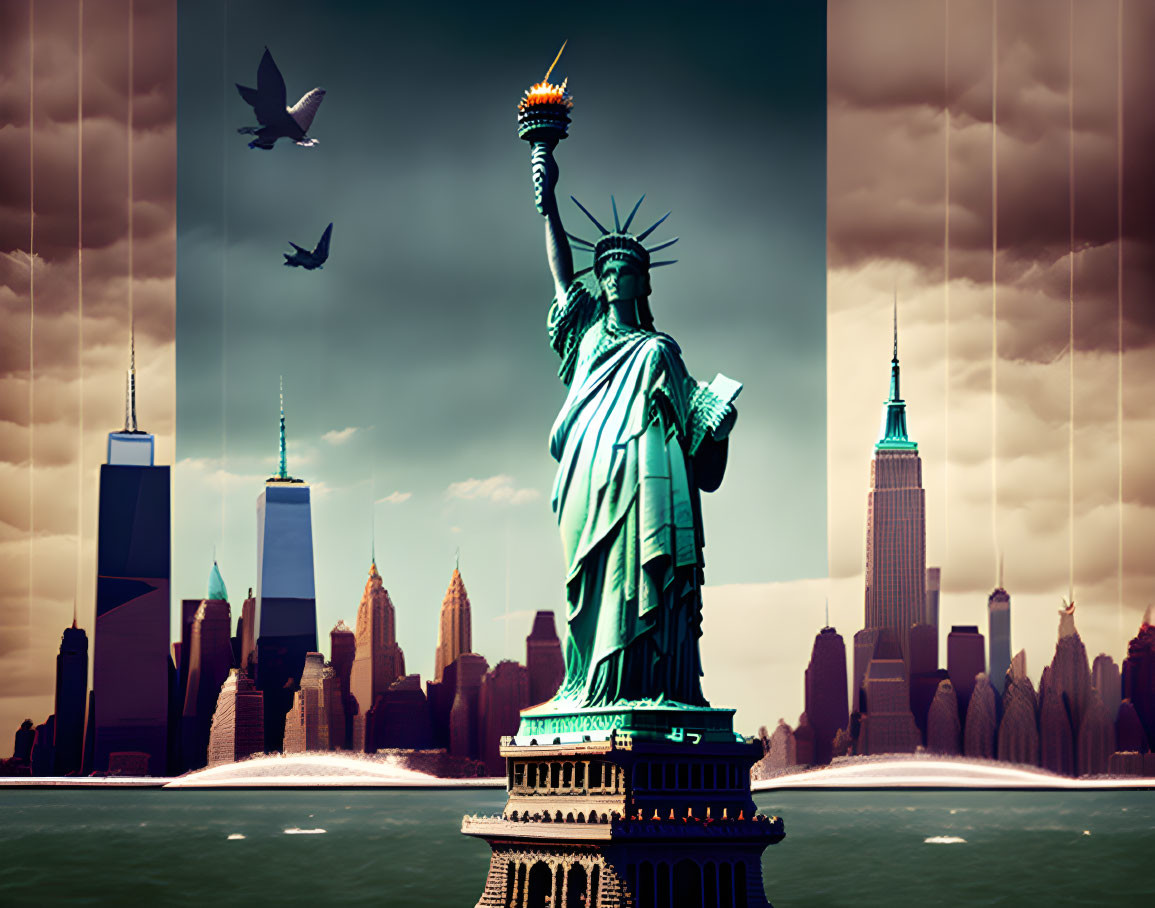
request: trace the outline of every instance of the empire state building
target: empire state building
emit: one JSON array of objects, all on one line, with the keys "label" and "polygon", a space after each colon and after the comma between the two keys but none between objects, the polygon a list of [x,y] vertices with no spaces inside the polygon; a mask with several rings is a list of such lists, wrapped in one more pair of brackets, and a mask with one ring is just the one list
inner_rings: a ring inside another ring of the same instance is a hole
[{"label": "empire state building", "polygon": [[907,435],[905,403],[901,397],[896,318],[889,398],[885,406],[881,437],[875,446],[868,497],[865,578],[865,628],[893,628],[901,642],[904,656],[909,658],[909,638],[911,625],[922,620],[925,606],[926,560],[925,495],[921,482],[921,462],[916,444]]}]

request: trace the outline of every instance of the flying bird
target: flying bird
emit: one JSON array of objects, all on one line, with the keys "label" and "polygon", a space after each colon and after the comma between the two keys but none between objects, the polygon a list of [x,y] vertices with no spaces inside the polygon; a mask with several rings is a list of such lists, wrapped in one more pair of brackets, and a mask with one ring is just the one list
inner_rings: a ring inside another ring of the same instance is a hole
[{"label": "flying bird", "polygon": [[272,149],[278,138],[289,138],[299,146],[310,147],[317,144],[317,140],[306,135],[326,91],[322,88],[315,88],[305,94],[291,107],[286,107],[286,88],[284,79],[266,46],[258,69],[256,89],[236,84],[237,88],[243,100],[253,108],[260,127],[247,126],[238,129],[238,133],[256,136],[249,144],[250,148]]},{"label": "flying bird", "polygon": [[293,254],[283,253],[285,259],[284,266],[302,267],[308,270],[315,270],[321,268],[328,257],[330,240],[333,224],[329,223],[315,249],[310,251],[290,242],[295,251]]}]

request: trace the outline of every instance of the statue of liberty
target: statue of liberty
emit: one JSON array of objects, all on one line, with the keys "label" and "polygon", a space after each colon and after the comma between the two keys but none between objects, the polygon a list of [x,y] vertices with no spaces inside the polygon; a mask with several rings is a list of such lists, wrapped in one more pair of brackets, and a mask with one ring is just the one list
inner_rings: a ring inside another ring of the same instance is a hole
[{"label": "statue of liberty", "polygon": [[[559,464],[552,498],[567,564],[565,679],[553,703],[574,708],[670,703],[702,707],[700,650],[704,536],[699,492],[718,489],[726,466],[728,438],[737,416],[733,403],[742,385],[720,375],[708,385],[689,376],[674,338],[656,330],[649,302],[651,269],[673,262],[651,262],[651,253],[674,244],[676,238],[647,249],[642,243],[665,219],[634,235],[629,232],[641,200],[622,224],[612,198],[614,230],[608,230],[574,199],[601,235],[592,243],[564,231],[555,195],[558,173],[551,142],[534,141],[531,155],[537,209],[545,218],[546,250],[556,292],[548,317],[549,340],[561,359],[559,376],[570,390],[551,432],[550,450]],[[575,274],[570,240],[594,257],[591,267]],[[591,270],[596,283],[587,286],[579,277]]]}]

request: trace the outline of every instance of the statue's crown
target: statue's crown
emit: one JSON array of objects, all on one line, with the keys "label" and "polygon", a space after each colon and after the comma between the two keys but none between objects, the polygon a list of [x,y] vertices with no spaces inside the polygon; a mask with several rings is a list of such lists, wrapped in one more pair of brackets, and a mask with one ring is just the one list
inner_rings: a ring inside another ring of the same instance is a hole
[{"label": "statue's crown", "polygon": [[650,227],[635,236],[629,232],[629,227],[645,195],[635,205],[624,224],[620,224],[615,198],[611,196],[615,230],[609,231],[575,198],[571,198],[578,207],[601,232],[600,238],[594,243],[567,232],[567,236],[584,250],[593,253],[593,264],[575,274],[575,278],[592,270],[600,280],[606,264],[615,260],[630,262],[645,270],[672,264],[677,260],[651,262],[650,253],[669,247],[678,241],[677,237],[647,249],[642,242],[669,217],[669,211]]}]

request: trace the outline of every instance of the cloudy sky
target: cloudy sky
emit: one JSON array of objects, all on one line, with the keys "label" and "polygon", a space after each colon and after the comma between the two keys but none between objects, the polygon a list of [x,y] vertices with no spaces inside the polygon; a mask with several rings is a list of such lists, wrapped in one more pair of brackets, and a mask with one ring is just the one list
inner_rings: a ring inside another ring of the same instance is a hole
[{"label": "cloudy sky", "polygon": [[[995,584],[1000,551],[1012,604],[1012,646],[1026,648],[1034,677],[1053,653],[1058,602],[1073,583],[1079,627],[1092,655],[1105,650],[1119,660],[1155,590],[1149,547],[1155,527],[1155,474],[1149,460],[1155,438],[1153,280],[1155,228],[1150,200],[1153,196],[1150,40],[1155,32],[1155,11],[1149,5],[1102,0],[1074,3],[1073,33],[1067,4],[842,0],[829,5],[828,318],[830,572],[833,616],[861,627],[865,484],[888,381],[892,302],[897,288],[903,382],[911,434],[920,444],[927,497],[928,563],[943,567],[942,625],[985,623],[985,599]],[[1122,293],[1120,301],[1118,198],[1122,154]],[[997,256],[992,284],[992,210],[997,210]],[[949,179],[949,255],[946,240]]]},{"label": "cloudy sky", "polygon": [[[79,6],[74,0],[36,0],[34,23],[29,20],[30,3],[0,5],[0,373],[0,679],[0,729],[14,729],[26,715],[42,721],[52,709],[54,656],[76,601],[79,621],[92,635],[98,466],[103,461],[107,432],[123,425],[125,371],[128,358],[130,306],[135,310],[140,414],[145,427],[157,434],[157,463],[171,463],[175,452],[174,342],[176,199],[176,15],[172,4],[136,4],[131,57],[128,2],[86,6],[81,51]],[[129,265],[129,197],[132,201],[132,269]],[[77,247],[83,242],[83,282]],[[81,87],[83,120],[77,120]]]}]

